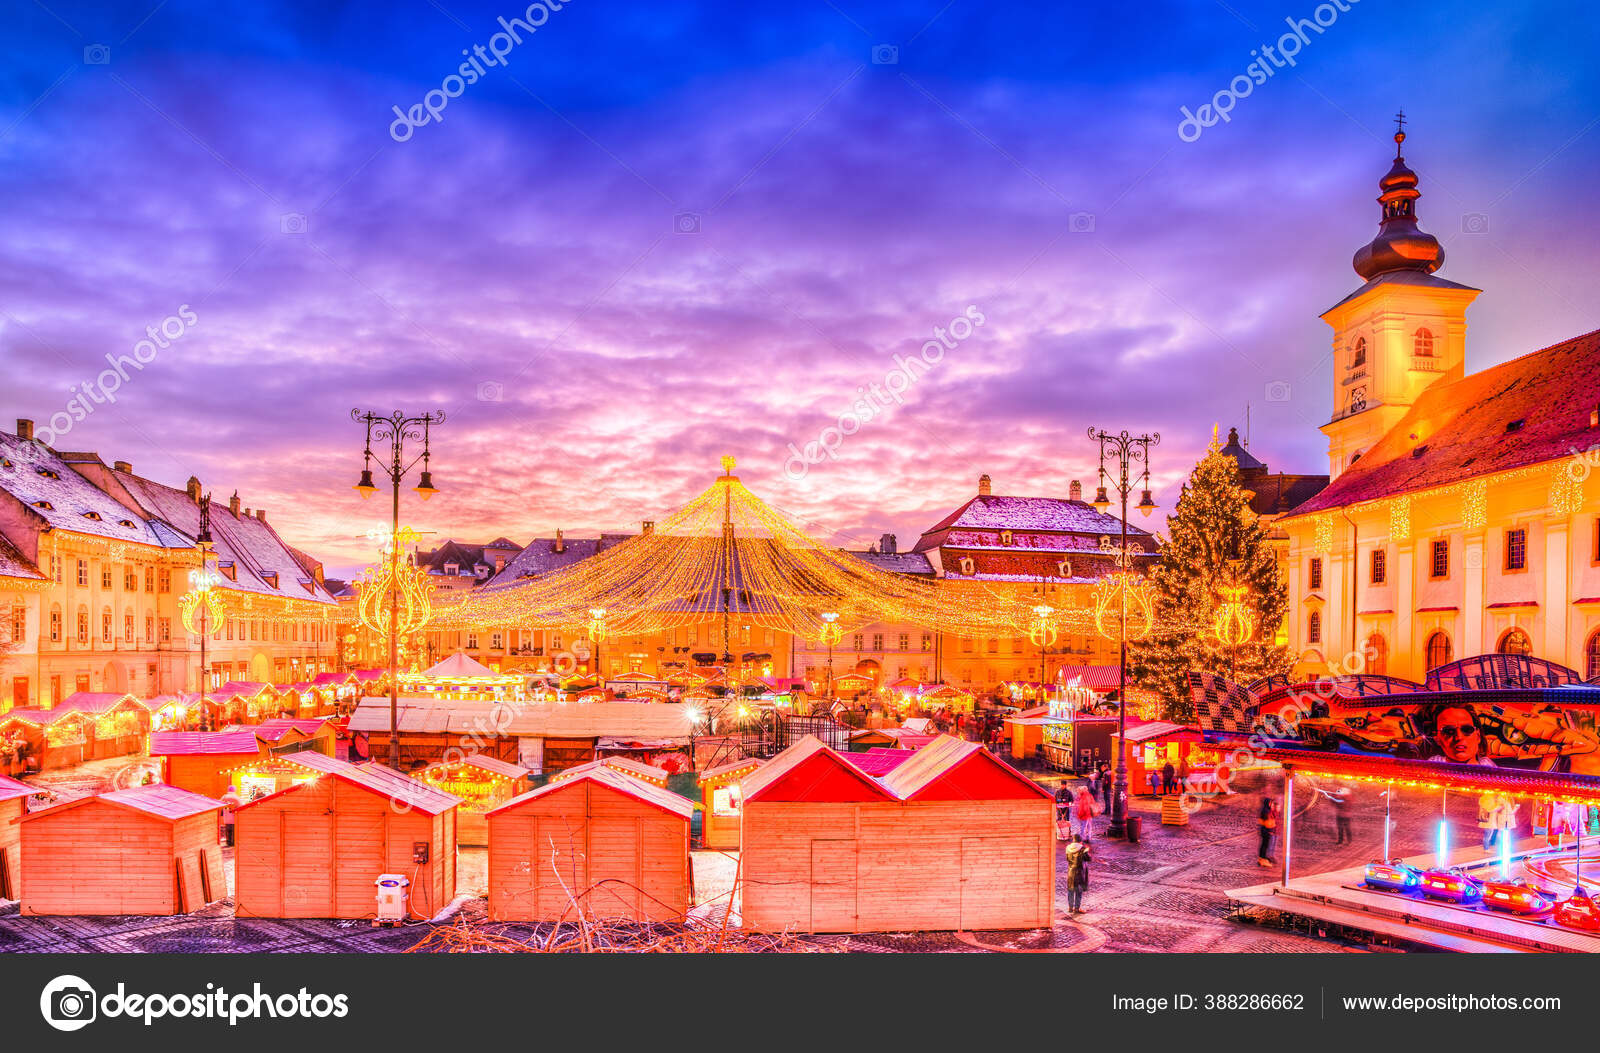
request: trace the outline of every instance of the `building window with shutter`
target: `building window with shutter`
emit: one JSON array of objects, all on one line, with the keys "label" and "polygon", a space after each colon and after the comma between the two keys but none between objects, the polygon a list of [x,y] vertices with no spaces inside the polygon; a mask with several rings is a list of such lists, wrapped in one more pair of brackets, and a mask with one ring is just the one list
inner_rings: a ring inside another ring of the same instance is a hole
[{"label": "building window with shutter", "polygon": [[101,586],[103,590],[109,590],[113,588],[113,568],[108,564],[103,564],[101,568]]},{"label": "building window with shutter", "polygon": [[159,619],[160,636],[160,640],[163,644],[171,641],[171,619],[164,617]]},{"label": "building window with shutter", "polygon": [[1370,555],[1370,583],[1375,584],[1384,584],[1386,580],[1386,551],[1381,549],[1374,549]]},{"label": "building window with shutter", "polygon": [[1320,589],[1322,586],[1322,574],[1323,566],[1321,558],[1313,558],[1309,561],[1308,576],[1308,587],[1311,589]]},{"label": "building window with shutter", "polygon": [[1308,644],[1321,644],[1321,614],[1317,611],[1313,611],[1308,614],[1306,637]]},{"label": "building window with shutter", "polygon": [[76,582],[79,587],[87,587],[88,583],[88,576],[87,561],[79,558],[76,562]]}]

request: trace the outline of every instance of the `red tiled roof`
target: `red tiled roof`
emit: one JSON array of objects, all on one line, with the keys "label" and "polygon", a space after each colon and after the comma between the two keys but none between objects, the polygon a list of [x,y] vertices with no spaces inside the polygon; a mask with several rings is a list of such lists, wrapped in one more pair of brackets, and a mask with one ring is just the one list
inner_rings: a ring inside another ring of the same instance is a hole
[{"label": "red tiled roof", "polygon": [[[1600,403],[1595,377],[1600,377],[1600,334],[1598,330],[1453,381],[1437,383],[1425,390],[1402,420],[1332,484],[1288,514],[1292,517],[1423,490],[1570,456],[1573,450],[1584,451],[1600,440],[1600,428],[1590,426],[1590,416]],[[1523,422],[1514,432],[1507,432],[1507,424]]]}]

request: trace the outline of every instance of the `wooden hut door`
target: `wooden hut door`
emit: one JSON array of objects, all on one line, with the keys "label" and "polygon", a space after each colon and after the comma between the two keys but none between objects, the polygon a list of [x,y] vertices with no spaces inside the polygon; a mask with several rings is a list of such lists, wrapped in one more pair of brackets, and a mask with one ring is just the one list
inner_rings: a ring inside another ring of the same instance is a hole
[{"label": "wooden hut door", "polygon": [[1039,908],[1040,840],[1036,837],[962,838],[959,926],[962,930],[1016,928],[1039,923],[1041,912]]},{"label": "wooden hut door", "polygon": [[279,817],[281,823],[280,844],[283,855],[281,874],[284,917],[326,918],[335,917],[333,868],[334,852],[334,816],[325,814],[292,815],[282,812]]},{"label": "wooden hut door", "polygon": [[593,819],[589,826],[589,861],[588,878],[591,883],[599,883],[590,892],[586,905],[597,917],[635,919],[640,917],[639,888],[643,883],[640,871],[642,830],[640,821],[635,818]]},{"label": "wooden hut door", "polygon": [[853,932],[857,924],[857,842],[853,839],[814,839],[811,843],[811,932]]},{"label": "wooden hut door", "polygon": [[334,917],[359,918],[374,915],[376,908],[376,888],[374,882],[382,874],[389,871],[387,851],[387,832],[385,816],[381,814],[352,812],[334,815],[333,851]]}]

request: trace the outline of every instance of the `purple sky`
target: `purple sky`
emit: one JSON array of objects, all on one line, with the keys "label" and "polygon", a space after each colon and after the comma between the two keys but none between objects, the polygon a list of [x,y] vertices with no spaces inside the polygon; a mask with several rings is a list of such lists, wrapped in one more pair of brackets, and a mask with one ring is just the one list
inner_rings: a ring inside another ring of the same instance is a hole
[{"label": "purple sky", "polygon": [[[0,416],[48,421],[84,382],[187,304],[198,322],[59,441],[179,486],[191,474],[268,512],[281,534],[342,570],[360,564],[388,505],[356,498],[361,435],[348,410],[446,409],[451,421],[433,434],[437,498],[424,508],[408,495],[402,519],[435,536],[474,540],[637,528],[705,486],[727,452],[752,490],[843,544],[863,545],[890,529],[906,544],[993,475],[996,493],[1063,494],[1072,477],[1094,485],[1089,425],[1163,432],[1153,465],[1164,508],[1211,434],[1253,414],[1253,451],[1275,470],[1325,472],[1329,331],[1316,315],[1359,285],[1349,256],[1377,230],[1376,182],[1393,155],[1391,114],[1405,107],[1422,226],[1446,243],[1444,276],[1486,290],[1469,313],[1469,370],[1596,328],[1599,113],[1591,19],[1579,5],[1425,5],[1361,0],[1194,144],[1178,140],[1179,106],[1199,107],[1315,4],[1157,5],[1136,18],[1044,5],[801,3],[794,11],[665,9],[575,0],[403,144],[390,138],[391,107],[414,105],[516,8],[453,2],[316,9],[254,4],[233,13],[176,1],[157,7],[32,6],[11,40],[0,108]],[[790,442],[801,448],[969,305],[986,321],[905,392],[903,406],[866,424],[797,482],[783,471]],[[895,65],[871,61],[883,41],[900,47]],[[675,232],[680,213],[698,216],[698,233]]]}]

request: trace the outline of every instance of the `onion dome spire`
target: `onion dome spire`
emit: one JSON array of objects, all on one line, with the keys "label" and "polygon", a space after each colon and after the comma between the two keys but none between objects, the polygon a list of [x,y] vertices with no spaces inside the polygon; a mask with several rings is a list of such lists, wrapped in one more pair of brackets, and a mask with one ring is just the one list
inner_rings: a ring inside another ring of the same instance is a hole
[{"label": "onion dome spire", "polygon": [[1382,215],[1378,234],[1370,243],[1357,251],[1352,261],[1354,269],[1365,281],[1391,271],[1410,270],[1433,273],[1443,265],[1444,251],[1437,239],[1418,229],[1414,205],[1420,196],[1417,174],[1406,166],[1401,150],[1406,137],[1403,128],[1405,119],[1402,111],[1397,115],[1396,154],[1391,170],[1380,180]]}]

